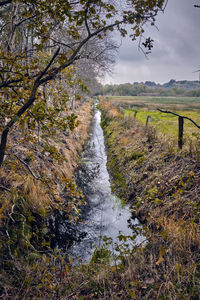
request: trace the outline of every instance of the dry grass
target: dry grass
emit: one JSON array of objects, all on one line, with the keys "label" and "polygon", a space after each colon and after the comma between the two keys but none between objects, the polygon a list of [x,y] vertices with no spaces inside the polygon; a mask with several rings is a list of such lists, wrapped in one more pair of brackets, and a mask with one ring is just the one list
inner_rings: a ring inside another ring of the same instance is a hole
[{"label": "dry grass", "polygon": [[[61,256],[53,256],[49,260],[49,254],[54,251],[50,248],[56,226],[47,227],[51,215],[56,221],[56,213],[62,212],[63,219],[74,222],[78,219],[78,214],[80,206],[84,204],[82,194],[78,191],[73,179],[74,172],[78,164],[78,160],[79,154],[86,141],[90,124],[91,107],[91,103],[84,103],[76,112],[80,122],[79,127],[67,136],[61,132],[53,138],[45,137],[39,141],[36,134],[30,135],[31,139],[27,139],[26,134],[21,139],[21,132],[17,127],[11,133],[5,161],[0,171],[0,253],[1,257],[0,264],[0,299],[58,299],[56,291],[60,281],[60,270],[55,263]],[[64,284],[61,289],[65,288]]]},{"label": "dry grass", "polygon": [[20,144],[16,144],[18,132],[13,131],[13,136],[10,137],[10,146],[12,145],[8,151],[11,155],[6,157],[5,168],[0,171],[1,173],[0,186],[2,186],[1,191],[1,196],[7,203],[7,208],[12,207],[13,203],[13,195],[23,195],[26,197],[31,209],[36,210],[46,206],[49,209],[53,204],[51,194],[57,201],[62,193],[63,189],[60,179],[65,178],[72,179],[74,172],[78,165],[78,156],[88,136],[88,132],[90,124],[91,104],[87,102],[77,109],[78,119],[80,123],[78,127],[66,137],[66,136],[60,133],[57,135],[55,140],[46,137],[45,141],[49,146],[54,147],[58,154],[55,154],[59,157],[62,157],[62,161],[54,159],[47,151],[45,152],[38,142],[37,149],[34,143],[27,143],[26,139],[22,140]]},{"label": "dry grass", "polygon": [[183,110],[198,111],[199,113],[200,105],[200,98],[198,97],[168,97],[162,96],[158,97],[144,96],[110,96],[105,98],[108,102],[109,100],[109,104],[120,106],[126,105],[125,106],[127,107],[131,107],[137,110],[142,109],[140,108],[147,110],[156,110],[157,108],[161,108],[177,110]]},{"label": "dry grass", "polygon": [[122,117],[122,115],[117,108],[113,107],[110,109],[109,110],[109,117],[113,118],[117,118]]},{"label": "dry grass", "polygon": [[50,210],[52,201],[49,195],[48,194],[47,187],[44,186],[44,183],[35,179],[30,175],[28,175],[24,180],[24,182],[22,182],[23,189],[23,193],[25,196],[27,200],[27,204],[28,206],[31,210],[36,212],[42,209],[49,210]]}]

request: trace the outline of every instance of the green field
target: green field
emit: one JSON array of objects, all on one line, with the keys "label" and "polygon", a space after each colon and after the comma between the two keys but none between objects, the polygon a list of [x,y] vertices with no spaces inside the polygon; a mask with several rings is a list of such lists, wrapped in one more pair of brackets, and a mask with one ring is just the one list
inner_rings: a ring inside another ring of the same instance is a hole
[{"label": "green field", "polygon": [[[177,138],[178,132],[178,117],[170,114],[162,113],[157,110],[159,108],[166,109],[179,114],[190,118],[200,125],[200,98],[185,97],[145,97],[141,96],[133,97],[127,97],[113,96],[108,99],[111,103],[124,108],[124,112],[126,116],[133,116],[136,110],[137,112],[137,118],[141,123],[145,124],[147,116],[151,116],[149,121],[149,125],[154,127],[158,133],[170,136],[170,137]],[[185,140],[189,141],[193,140],[200,141],[200,130],[196,127],[188,120],[184,120],[184,136]]]},{"label": "green field", "polygon": [[161,97],[141,96],[110,96],[105,98],[113,103],[125,105],[133,107],[136,109],[139,108],[153,109],[162,108],[168,108],[178,110],[188,111],[189,110],[195,110],[200,112],[200,97]]}]

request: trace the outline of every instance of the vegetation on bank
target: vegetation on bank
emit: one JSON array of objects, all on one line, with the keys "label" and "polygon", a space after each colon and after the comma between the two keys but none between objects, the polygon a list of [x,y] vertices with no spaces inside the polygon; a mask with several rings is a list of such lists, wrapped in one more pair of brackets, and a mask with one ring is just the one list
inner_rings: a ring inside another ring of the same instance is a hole
[{"label": "vegetation on bank", "polygon": [[43,130],[41,129],[42,142],[36,139],[36,144],[25,138],[17,145],[16,140],[21,133],[19,128],[11,133],[9,143],[14,149],[13,153],[10,149],[0,172],[0,258],[0,299],[59,299],[64,287],[61,279],[63,268],[67,270],[69,264],[65,263],[63,254],[70,245],[77,238],[75,227],[80,215],[80,211],[85,202],[83,195],[77,187],[73,177],[74,171],[77,166],[79,153],[87,139],[90,124],[91,102],[85,102],[75,109],[79,126],[72,131],[58,131],[54,137],[43,136]]},{"label": "vegetation on bank", "polygon": [[200,247],[200,228],[199,224],[200,212],[199,200],[200,192],[200,167],[199,162],[200,158],[198,148],[185,149],[178,151],[176,146],[171,144],[168,136],[160,138],[153,127],[146,128],[131,115],[124,114],[116,107],[104,101],[101,105],[103,116],[102,125],[105,133],[108,151],[108,167],[113,179],[113,189],[121,198],[129,201],[133,209],[133,213],[141,222],[146,232],[148,243],[143,247],[139,247],[129,258],[125,273],[129,272],[134,295],[132,299],[199,299],[200,281],[200,263],[199,259]]}]

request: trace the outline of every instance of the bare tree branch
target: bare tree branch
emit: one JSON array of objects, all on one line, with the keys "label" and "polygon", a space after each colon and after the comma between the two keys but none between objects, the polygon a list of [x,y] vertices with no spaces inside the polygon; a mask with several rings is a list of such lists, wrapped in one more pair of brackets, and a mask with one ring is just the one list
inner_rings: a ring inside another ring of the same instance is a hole
[{"label": "bare tree branch", "polygon": [[59,53],[60,49],[60,46],[56,51],[55,53],[48,64],[45,68],[40,74],[38,78],[36,79],[39,83],[40,80],[46,73],[52,64]]},{"label": "bare tree branch", "polygon": [[19,22],[16,24],[15,23],[15,28],[16,28],[25,22],[32,19],[36,17],[37,15],[36,14],[32,16],[24,19]]},{"label": "bare tree branch", "polygon": [[67,67],[69,67],[77,58],[78,53],[79,53],[82,48],[92,37],[97,36],[102,32],[110,28],[112,28],[119,25],[124,23],[124,20],[111,24],[97,30],[86,37],[79,45],[73,53],[67,62],[57,68],[52,70],[52,73],[50,70],[50,75],[49,75],[41,80],[40,79],[40,84],[46,83],[47,82],[52,79],[61,71]]},{"label": "bare tree branch", "polygon": [[[74,50],[71,45],[69,45],[63,42],[58,41],[51,37],[49,39],[53,41],[53,42],[62,46],[64,46],[71,49],[73,52]],[[74,45],[78,43],[76,43],[71,44]],[[52,46],[52,47],[56,47],[54,46],[56,45]]]},{"label": "bare tree branch", "polygon": [[9,81],[4,82],[1,84],[0,85],[0,89],[5,87],[9,87],[11,84],[21,82],[22,81],[22,77],[21,79],[11,80],[7,80]]}]

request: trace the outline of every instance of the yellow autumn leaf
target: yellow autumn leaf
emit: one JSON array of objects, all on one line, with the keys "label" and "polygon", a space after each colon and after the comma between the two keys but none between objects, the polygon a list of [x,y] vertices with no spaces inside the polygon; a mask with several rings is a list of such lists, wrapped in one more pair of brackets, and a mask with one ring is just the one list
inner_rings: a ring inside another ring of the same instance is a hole
[{"label": "yellow autumn leaf", "polygon": [[73,261],[72,257],[69,257],[69,262],[71,265]]},{"label": "yellow autumn leaf", "polygon": [[116,270],[116,266],[112,266],[111,268],[112,272],[115,272]]},{"label": "yellow autumn leaf", "polygon": [[165,259],[161,256],[160,256],[156,263],[156,265],[160,265],[164,260]]},{"label": "yellow autumn leaf", "polygon": [[65,272],[68,273],[69,271],[69,266],[67,265],[65,265]]},{"label": "yellow autumn leaf", "polygon": [[29,82],[29,79],[26,75],[24,78],[24,82]]},{"label": "yellow autumn leaf", "polygon": [[132,299],[136,299],[136,295],[134,291],[133,290],[129,290],[129,295],[131,298]]},{"label": "yellow autumn leaf", "polygon": [[190,171],[189,174],[192,178],[194,176],[194,172],[192,171]]}]

